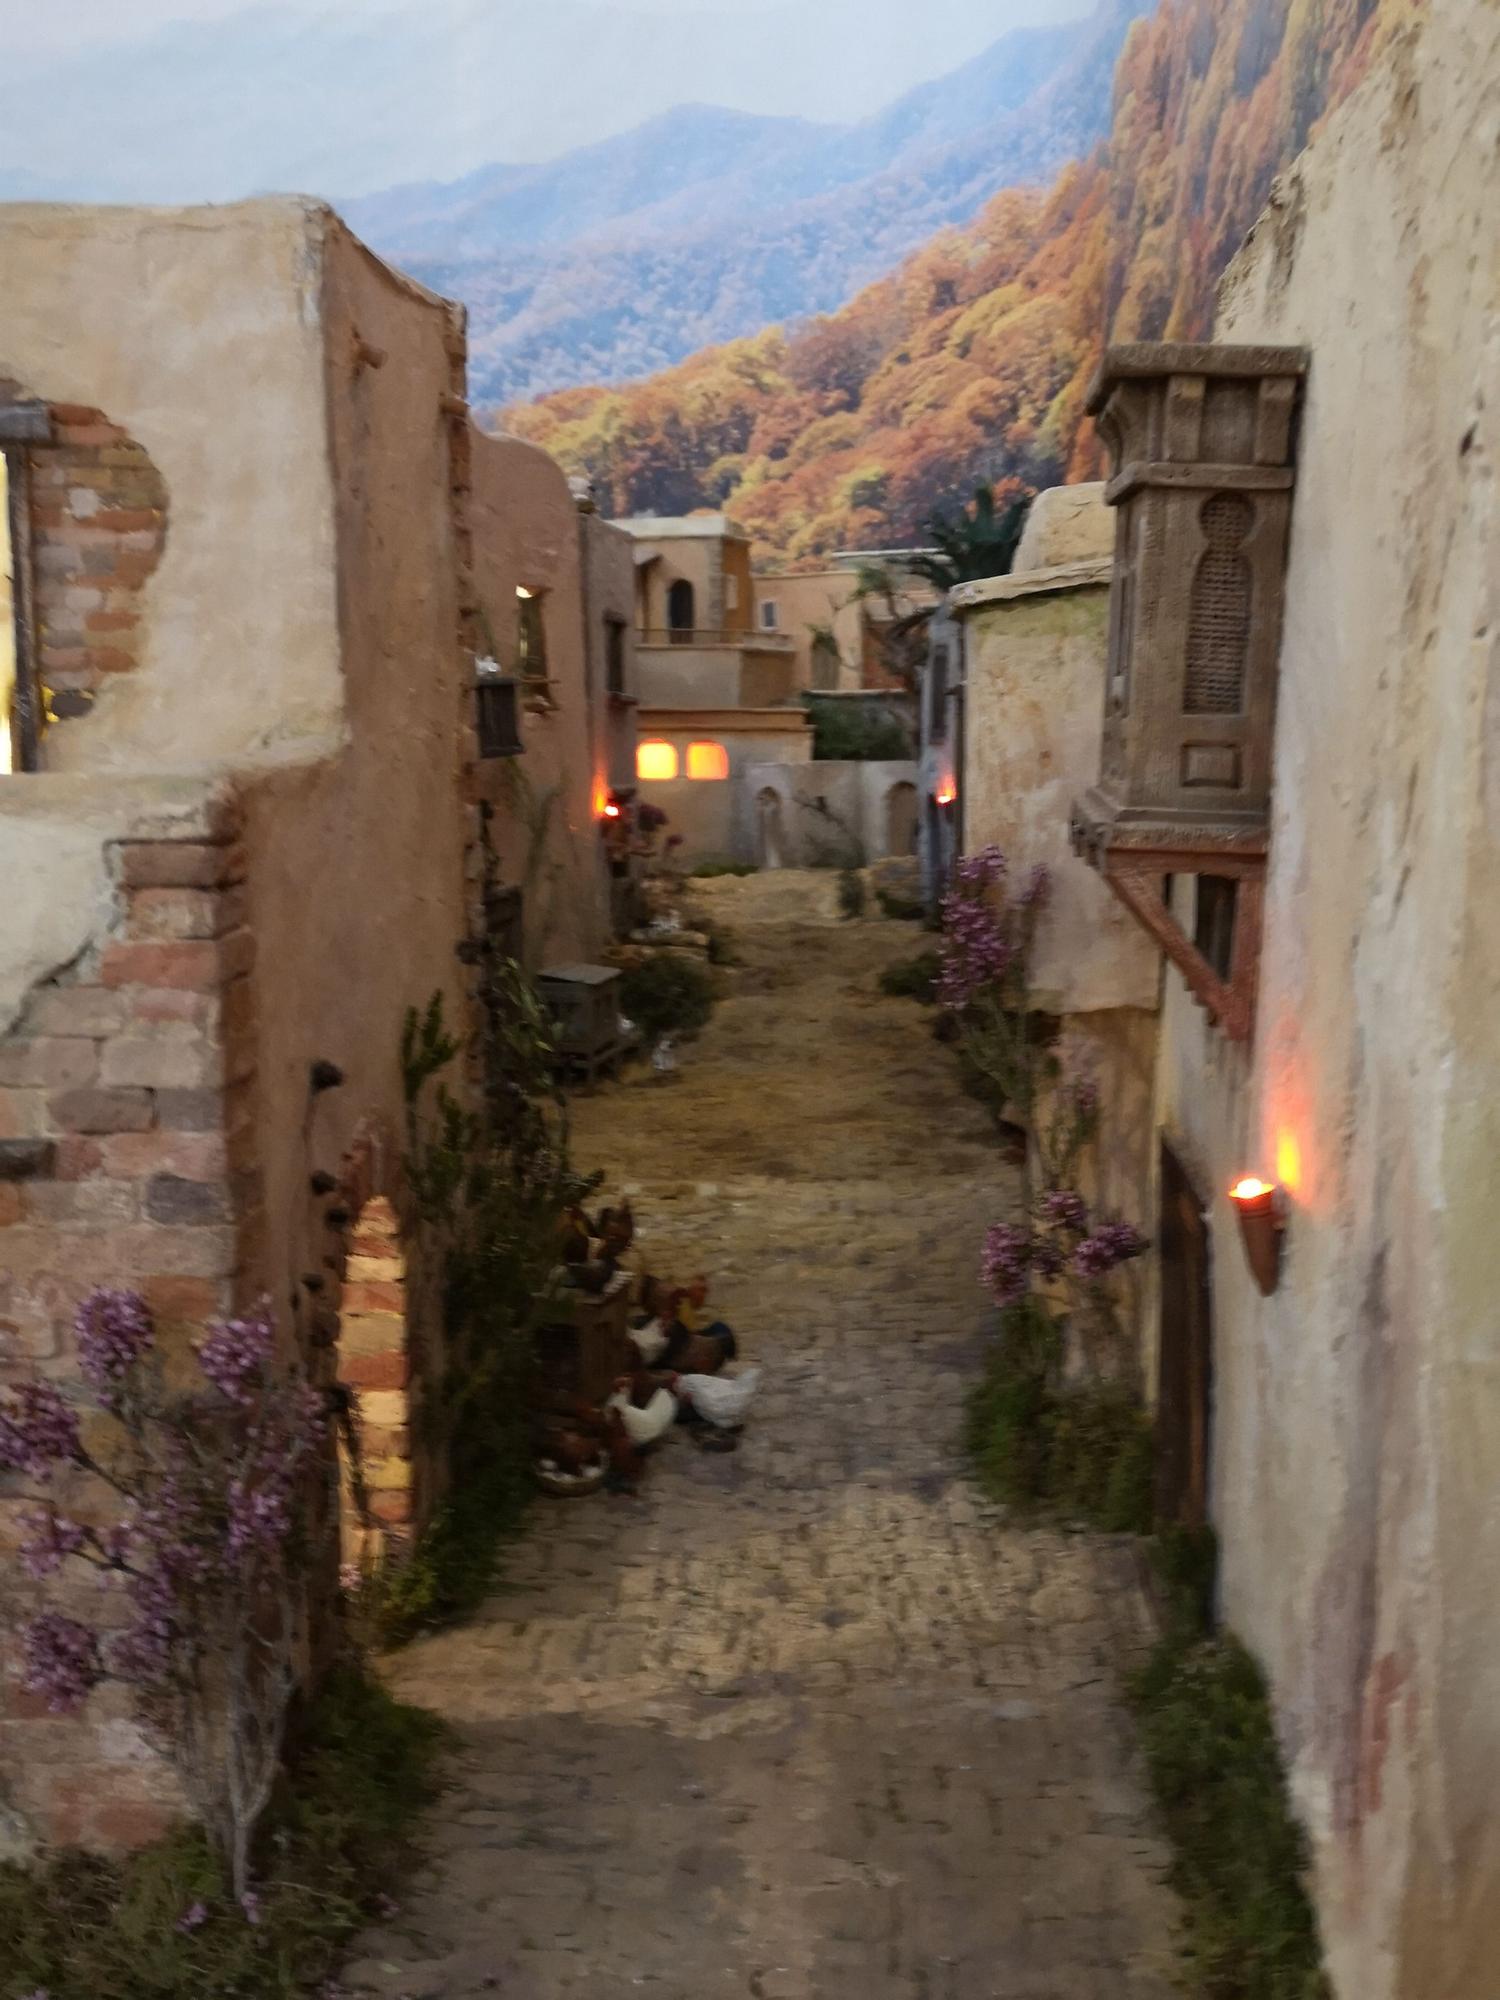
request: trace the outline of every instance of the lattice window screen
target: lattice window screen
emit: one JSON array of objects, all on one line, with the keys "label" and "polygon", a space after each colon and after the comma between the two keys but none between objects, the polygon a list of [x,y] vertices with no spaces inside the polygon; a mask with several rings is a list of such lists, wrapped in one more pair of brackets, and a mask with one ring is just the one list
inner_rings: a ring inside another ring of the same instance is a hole
[{"label": "lattice window screen", "polygon": [[1250,633],[1251,599],[1251,568],[1241,550],[1255,520],[1251,504],[1236,494],[1217,494],[1205,502],[1200,517],[1205,544],[1192,584],[1183,711],[1190,714],[1238,714],[1242,709]]}]

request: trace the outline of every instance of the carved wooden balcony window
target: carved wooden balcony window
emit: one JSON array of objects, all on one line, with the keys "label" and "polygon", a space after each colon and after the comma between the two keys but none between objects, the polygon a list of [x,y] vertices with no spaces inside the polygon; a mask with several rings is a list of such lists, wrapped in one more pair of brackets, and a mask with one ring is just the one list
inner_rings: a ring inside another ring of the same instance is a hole
[{"label": "carved wooden balcony window", "polygon": [[[1308,358],[1302,349],[1164,344],[1111,348],[1089,399],[1113,461],[1105,499],[1119,510],[1099,783],[1073,810],[1074,841],[1179,966],[1196,996],[1234,1038],[1251,1033],[1270,794],[1277,669],[1294,470],[1296,415]],[[1181,930],[1162,896],[1161,878],[1184,872],[1237,884],[1232,896],[1219,891],[1211,956]]]}]

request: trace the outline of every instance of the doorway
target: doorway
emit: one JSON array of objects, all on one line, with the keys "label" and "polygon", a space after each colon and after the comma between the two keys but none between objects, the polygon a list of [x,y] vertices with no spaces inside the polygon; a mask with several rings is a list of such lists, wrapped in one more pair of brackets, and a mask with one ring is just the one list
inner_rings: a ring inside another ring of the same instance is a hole
[{"label": "doorway", "polygon": [[758,856],[760,867],[769,870],[781,869],[785,864],[782,801],[776,789],[768,787],[760,791],[757,798]]},{"label": "doorway", "polygon": [[906,857],[916,854],[920,819],[919,795],[915,784],[903,781],[893,786],[888,793],[886,804],[887,827],[885,852],[887,856]]},{"label": "doorway", "polygon": [[1161,1299],[1157,1397],[1158,1466],[1156,1504],[1160,1522],[1201,1527],[1209,1518],[1212,1429],[1212,1303],[1209,1235],[1205,1211],[1182,1164],[1169,1147],[1161,1145]]},{"label": "doorway", "polygon": [[669,631],[673,643],[689,643],[693,636],[695,625],[695,591],[691,582],[679,578],[670,585],[667,596],[667,611]]}]

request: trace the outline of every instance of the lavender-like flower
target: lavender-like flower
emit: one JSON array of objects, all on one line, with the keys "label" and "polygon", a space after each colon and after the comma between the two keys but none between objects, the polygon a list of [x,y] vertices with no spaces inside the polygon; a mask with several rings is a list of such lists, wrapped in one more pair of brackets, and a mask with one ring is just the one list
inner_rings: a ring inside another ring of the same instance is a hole
[{"label": "lavender-like flower", "polygon": [[153,1346],[155,1329],[149,1306],[138,1292],[100,1288],[91,1292],[78,1307],[74,1322],[81,1371],[109,1407],[131,1370]]},{"label": "lavender-like flower", "polygon": [[261,1899],[257,1893],[248,1889],[240,1898],[240,1904],[248,1924],[258,1926],[262,1919],[262,1908]]},{"label": "lavender-like flower", "polygon": [[177,1921],[175,1928],[180,1932],[189,1934],[200,1928],[207,1921],[209,1914],[207,1907],[202,1901],[195,1901]]},{"label": "lavender-like flower", "polygon": [[986,1234],[982,1263],[983,1280],[999,1306],[1015,1303],[1029,1288],[1034,1247],[1029,1232],[1014,1225],[1002,1223],[993,1225]]},{"label": "lavender-like flower", "polygon": [[56,1613],[46,1613],[33,1620],[23,1631],[24,1685],[27,1691],[45,1699],[51,1713],[68,1713],[79,1707],[104,1675],[95,1635],[77,1621]]},{"label": "lavender-like flower", "polygon": [[199,1364],[205,1376],[227,1400],[243,1408],[252,1405],[261,1389],[275,1346],[274,1328],[267,1314],[263,1313],[249,1317],[215,1323],[197,1347]]},{"label": "lavender-like flower", "polygon": [[954,879],[960,890],[972,897],[979,896],[1006,876],[1008,863],[999,845],[991,844],[959,860],[954,868]]},{"label": "lavender-like flower", "polygon": [[1074,1190],[1051,1190],[1042,1197],[1041,1206],[1042,1219],[1051,1227],[1082,1230],[1087,1226],[1087,1206],[1081,1194]]},{"label": "lavender-like flower", "polygon": [[29,1577],[38,1581],[43,1580],[56,1572],[66,1559],[82,1549],[87,1539],[87,1530],[49,1507],[32,1511],[23,1519],[30,1538],[19,1549],[19,1562]]},{"label": "lavender-like flower", "polygon": [[76,1413],[55,1388],[46,1383],[26,1383],[16,1388],[5,1402],[0,1402],[0,1469],[23,1472],[44,1482],[58,1463],[80,1460],[82,1449]]},{"label": "lavender-like flower", "polygon": [[1085,1278],[1099,1278],[1125,1262],[1142,1254],[1149,1247],[1147,1238],[1129,1223],[1118,1221],[1100,1225],[1076,1247],[1073,1260],[1075,1269]]}]

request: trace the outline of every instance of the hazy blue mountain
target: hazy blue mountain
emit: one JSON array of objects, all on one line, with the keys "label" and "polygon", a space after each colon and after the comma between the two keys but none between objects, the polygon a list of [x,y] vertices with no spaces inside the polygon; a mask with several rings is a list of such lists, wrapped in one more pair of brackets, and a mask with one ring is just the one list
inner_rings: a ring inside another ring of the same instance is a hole
[{"label": "hazy blue mountain", "polygon": [[123,5],[105,32],[76,36],[67,47],[29,53],[22,34],[0,65],[0,171],[25,169],[44,181],[82,182],[92,199],[183,201],[229,199],[268,187],[347,196],[423,177],[465,174],[492,160],[545,160],[639,125],[676,105],[709,99],[734,111],[821,121],[872,114],[913,81],[936,77],[1018,25],[1081,10],[1089,0],[796,0],[753,0],[674,13],[655,0],[275,0],[216,18],[140,31]]},{"label": "hazy blue mountain", "polygon": [[942,226],[963,223],[1002,187],[1049,180],[1063,163],[1088,151],[1108,129],[1114,63],[1127,28],[1147,0],[1105,0],[1097,15],[1050,29],[1016,29],[942,79],[922,84],[870,119],[844,127],[744,116],[704,106],[682,106],[629,133],[539,167],[495,166],[447,186],[404,187],[341,205],[353,225],[375,247],[428,284],[465,300],[471,309],[472,379],[476,399],[504,403],[577,382],[631,378],[668,366],[704,345],[836,307]]}]

